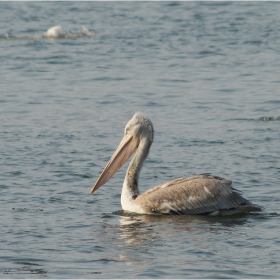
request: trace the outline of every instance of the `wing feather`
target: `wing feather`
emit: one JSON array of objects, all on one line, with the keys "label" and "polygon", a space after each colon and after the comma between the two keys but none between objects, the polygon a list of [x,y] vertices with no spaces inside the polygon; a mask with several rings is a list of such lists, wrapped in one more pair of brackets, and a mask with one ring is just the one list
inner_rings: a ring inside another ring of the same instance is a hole
[{"label": "wing feather", "polygon": [[236,208],[241,205],[252,205],[249,201],[242,197],[239,191],[231,186],[232,182],[223,178],[206,174],[200,174],[202,175],[197,175],[187,178],[180,178],[153,188],[143,193],[137,197],[135,202],[139,203],[144,210],[148,213],[184,214],[199,214],[208,213],[219,210],[232,209]]}]

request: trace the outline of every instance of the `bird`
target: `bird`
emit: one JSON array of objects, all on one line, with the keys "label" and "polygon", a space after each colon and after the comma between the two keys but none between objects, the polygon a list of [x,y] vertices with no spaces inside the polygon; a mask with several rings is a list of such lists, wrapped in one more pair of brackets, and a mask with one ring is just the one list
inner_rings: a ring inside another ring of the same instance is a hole
[{"label": "bird", "polygon": [[65,32],[63,31],[61,26],[55,26],[50,28],[49,28],[45,34],[44,35],[45,37],[50,38],[61,38],[65,36]]},{"label": "bird", "polygon": [[123,138],[119,145],[97,180],[90,192],[92,194],[114,176],[114,175],[130,157],[135,152],[127,170],[122,189],[121,198],[121,203],[123,211],[139,214],[164,215],[201,215],[224,216],[262,210],[262,208],[252,203],[241,195],[240,191],[231,186],[233,182],[224,178],[206,173],[176,179],[149,189],[141,194],[139,191],[139,177],[143,164],[147,157],[154,138],[154,130],[153,125],[150,119],[140,112],[136,112],[130,121],[126,124]]}]

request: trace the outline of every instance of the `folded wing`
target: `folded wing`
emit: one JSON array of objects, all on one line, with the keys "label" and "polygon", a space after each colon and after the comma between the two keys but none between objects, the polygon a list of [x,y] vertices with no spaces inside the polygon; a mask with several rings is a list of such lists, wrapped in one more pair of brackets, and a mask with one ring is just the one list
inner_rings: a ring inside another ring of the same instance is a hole
[{"label": "folded wing", "polygon": [[206,174],[200,174],[202,175],[197,175],[187,178],[180,178],[153,188],[143,193],[136,198],[135,202],[139,203],[146,213],[165,214],[208,214],[217,211],[237,208],[242,205],[252,205],[250,202],[241,196],[241,192],[231,186],[232,182],[223,178]]}]

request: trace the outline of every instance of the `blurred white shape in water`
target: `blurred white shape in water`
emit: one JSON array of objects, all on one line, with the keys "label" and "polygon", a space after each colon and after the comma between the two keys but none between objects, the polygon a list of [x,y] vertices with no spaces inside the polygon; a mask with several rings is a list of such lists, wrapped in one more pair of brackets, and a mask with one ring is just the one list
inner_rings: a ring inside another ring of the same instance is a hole
[{"label": "blurred white shape in water", "polygon": [[82,33],[86,34],[90,33],[88,29],[84,26],[82,26]]},{"label": "blurred white shape in water", "polygon": [[49,28],[45,34],[44,33],[45,37],[52,38],[56,38],[63,37],[65,36],[65,32],[62,30],[61,26],[56,26]]},{"label": "blurred white shape in water", "polygon": [[59,38],[77,38],[86,36],[88,37],[92,37],[94,36],[94,32],[90,32],[85,26],[83,26],[81,31],[73,31],[69,33],[65,33],[62,29],[61,26],[56,26],[49,28],[46,33],[45,32],[43,37],[48,38],[54,38],[52,39]]},{"label": "blurred white shape in water", "polygon": [[72,36],[81,37],[85,36],[90,37],[94,36],[94,32],[90,32],[85,26],[82,26],[82,31],[80,32],[81,31],[77,32],[73,32],[72,35]]}]

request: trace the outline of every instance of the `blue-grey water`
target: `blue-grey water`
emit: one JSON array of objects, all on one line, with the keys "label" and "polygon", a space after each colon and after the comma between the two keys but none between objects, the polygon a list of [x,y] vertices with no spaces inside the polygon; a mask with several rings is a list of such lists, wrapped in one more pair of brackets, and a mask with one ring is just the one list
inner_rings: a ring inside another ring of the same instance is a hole
[{"label": "blue-grey water", "polygon": [[[280,278],[280,48],[280,2],[0,2],[0,278]],[[232,180],[235,187],[243,192],[244,197],[263,207],[263,212],[245,215],[219,218],[200,216],[126,216],[121,210],[120,195],[127,164],[104,186],[91,197],[88,193],[123,136],[124,126],[134,113],[140,110],[154,122],[155,140],[140,176],[140,190],[144,190],[176,178],[207,172]],[[60,38],[48,38],[45,34],[52,26],[61,26],[65,35]]]}]

